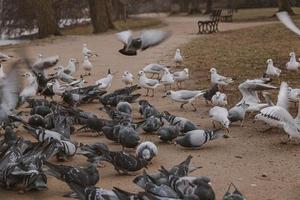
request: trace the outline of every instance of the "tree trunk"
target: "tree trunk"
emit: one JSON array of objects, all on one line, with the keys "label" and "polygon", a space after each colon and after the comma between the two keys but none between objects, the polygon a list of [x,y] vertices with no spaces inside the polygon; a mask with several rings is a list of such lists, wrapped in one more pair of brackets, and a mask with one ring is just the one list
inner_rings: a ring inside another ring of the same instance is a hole
[{"label": "tree trunk", "polygon": [[294,15],[295,14],[292,9],[289,0],[278,0],[278,4],[279,8],[278,11],[287,11],[290,15]]},{"label": "tree trunk", "polygon": [[39,38],[44,38],[51,35],[60,35],[60,33],[58,25],[56,21],[55,11],[53,8],[53,1],[51,0],[34,0],[36,1],[31,1],[31,5],[35,12],[37,23],[38,29],[38,34]]},{"label": "tree trunk", "polygon": [[206,3],[206,7],[205,14],[207,14],[211,13],[212,10],[213,0],[207,0]]},{"label": "tree trunk", "polygon": [[111,1],[109,0],[88,0],[89,4],[90,11],[90,15],[94,31],[94,33],[99,33],[107,31],[109,28],[113,28],[114,27],[112,21],[112,19],[110,13],[111,9],[110,4],[111,6]]}]

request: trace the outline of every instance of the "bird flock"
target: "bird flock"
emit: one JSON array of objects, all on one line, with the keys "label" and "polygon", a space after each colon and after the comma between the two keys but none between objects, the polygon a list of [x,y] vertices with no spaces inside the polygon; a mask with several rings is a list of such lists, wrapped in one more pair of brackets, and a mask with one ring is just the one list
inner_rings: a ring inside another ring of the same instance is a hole
[{"label": "bird flock", "polygon": [[[290,54],[290,59],[286,64],[285,69],[275,67],[272,59],[268,59],[266,71],[261,78],[243,81],[238,87],[242,97],[233,107],[227,109],[228,102],[226,90],[236,80],[218,73],[216,67],[209,69],[211,85],[207,89],[197,90],[188,90],[184,83],[190,78],[188,68],[183,67],[184,57],[180,49],[176,50],[173,60],[176,66],[184,69],[173,72],[173,67],[156,63],[150,64],[141,69],[136,78],[130,71],[125,71],[119,76],[125,86],[113,91],[109,90],[116,75],[109,68],[104,76],[88,86],[84,78],[93,74],[93,60],[100,56],[83,44],[81,65],[84,73],[78,76],[79,61],[71,57],[66,67],[59,65],[59,56],[44,57],[41,53],[35,62],[31,62],[25,57],[14,62],[7,73],[2,63],[13,58],[0,52],[0,90],[1,94],[0,113],[1,126],[4,131],[3,138],[0,142],[0,186],[5,189],[27,192],[35,190],[40,191],[47,189],[47,177],[52,176],[68,184],[72,191],[65,194],[66,197],[88,200],[127,200],[131,199],[152,200],[170,200],[175,199],[212,200],[216,199],[210,178],[206,176],[190,176],[191,173],[202,167],[191,167],[192,155],[187,156],[186,160],[167,170],[163,165],[154,174],[149,174],[145,169],[154,162],[159,153],[158,145],[151,141],[143,141],[142,134],[146,133],[156,135],[162,143],[179,145],[181,148],[198,149],[208,142],[218,139],[229,137],[231,124],[239,121],[242,128],[247,113],[253,114],[252,119],[263,121],[271,127],[283,129],[291,139],[300,137],[300,111],[294,119],[288,109],[289,103],[297,103],[300,99],[300,89],[289,87],[285,81],[280,84],[277,104],[272,103],[269,91],[279,89],[271,84],[272,80],[279,77],[282,70],[298,71],[300,65],[293,50]],[[185,109],[184,105],[189,104],[197,112],[196,100],[202,98],[210,108],[208,115],[212,123],[211,129],[203,129],[190,119],[172,114],[166,110],[159,110],[146,99],[142,99],[141,89],[145,90],[145,96],[154,96],[157,89],[164,86],[164,97],[180,104],[180,109]],[[150,30],[142,32],[136,39],[131,31],[120,32],[115,35],[125,46],[118,52],[126,56],[137,56],[137,50],[143,51],[166,40],[172,34],[159,30]],[[118,186],[108,189],[101,188],[94,186],[101,180],[98,167],[107,167],[103,164],[108,162],[119,175],[131,175],[143,171],[132,180],[142,190],[137,193],[126,192]],[[100,142],[85,144],[70,138],[74,134],[87,135],[88,131],[120,145],[120,151],[111,150],[107,144]],[[232,182],[223,196],[223,200],[242,200],[246,199]],[[68,166],[68,161],[80,155],[86,158],[87,166]],[[82,109],[81,105],[99,102],[99,111],[89,112]],[[36,140],[28,140],[21,136],[27,132]],[[133,116],[137,103],[139,118]],[[105,113],[107,118],[98,117],[98,112]],[[21,75],[21,68],[25,67],[28,71]],[[21,85],[20,76],[24,77],[24,84]],[[54,159],[64,164],[53,164]]]}]

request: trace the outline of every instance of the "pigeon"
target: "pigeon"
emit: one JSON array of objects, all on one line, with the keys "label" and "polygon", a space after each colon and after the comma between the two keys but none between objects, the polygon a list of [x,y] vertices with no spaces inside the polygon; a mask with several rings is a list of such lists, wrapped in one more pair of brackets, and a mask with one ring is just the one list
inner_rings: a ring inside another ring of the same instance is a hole
[{"label": "pigeon", "polygon": [[164,125],[163,121],[162,121],[161,117],[151,116],[145,120],[141,125],[141,127],[145,132],[149,133],[153,133],[155,132]]},{"label": "pigeon", "polygon": [[267,64],[267,69],[265,73],[267,75],[271,77],[274,76],[279,77],[281,72],[281,70],[275,67],[273,63],[273,60],[272,59],[268,59],[267,62],[268,66]]},{"label": "pigeon", "polygon": [[225,77],[218,74],[216,69],[215,68],[211,68],[210,70],[211,76],[211,82],[212,84],[223,85],[227,86],[229,84],[234,82],[232,78]]},{"label": "pigeon", "polygon": [[139,157],[140,157],[149,162],[156,156],[158,155],[158,150],[157,146],[153,143],[149,141],[147,141],[138,145],[136,149],[136,156]]},{"label": "pigeon", "polygon": [[182,71],[178,71],[173,73],[174,79],[174,80],[176,83],[178,88],[181,88],[182,87],[182,83],[187,80],[188,80],[189,76],[189,72],[188,68],[184,68]]},{"label": "pigeon", "polygon": [[238,121],[242,122],[241,123],[241,127],[243,126],[246,113],[246,112],[250,105],[245,102],[241,102],[243,103],[238,104],[230,109],[229,108],[228,114],[228,118],[231,124],[232,123]]},{"label": "pigeon", "polygon": [[222,93],[218,91],[212,98],[211,100],[213,105],[215,106],[219,106],[223,107],[227,105],[227,95],[224,93]]},{"label": "pigeon", "polygon": [[180,117],[173,115],[166,111],[164,111],[162,116],[172,125],[175,126],[175,125],[179,127],[180,128],[180,132],[185,133],[190,131],[199,129],[194,123],[187,119],[182,117]]},{"label": "pigeon", "polygon": [[140,100],[139,103],[139,112],[144,119],[147,119],[152,116],[159,117],[161,117],[161,113],[152,105],[146,100]]},{"label": "pigeon", "polygon": [[165,126],[160,128],[157,132],[158,135],[160,140],[162,140],[164,142],[171,142],[171,141],[179,136],[180,130],[178,126],[174,126],[170,125],[171,126]]},{"label": "pigeon", "polygon": [[116,34],[117,39],[123,43],[124,47],[118,51],[120,52],[120,53],[127,56],[133,56],[137,55],[137,50],[141,50],[143,51],[149,48],[157,45],[166,40],[170,35],[170,33],[168,32],[163,31],[159,30],[146,30],[142,32],[138,38],[133,38],[133,36],[132,31],[128,30],[126,31],[120,32]]},{"label": "pigeon", "polygon": [[95,165],[92,164],[91,166],[84,168],[80,168],[71,166],[63,165],[56,165],[46,161],[45,160],[44,165],[48,167],[49,169],[47,173],[57,178],[58,179],[63,181],[69,184],[70,183],[74,183],[83,186],[83,187],[94,186],[97,184],[100,178],[98,171]]},{"label": "pigeon", "polygon": [[82,155],[83,155],[88,158],[87,162],[94,162],[94,158],[102,155],[102,149],[109,150],[107,145],[103,143],[98,142],[90,145],[86,144],[85,145],[81,144],[80,145],[80,150],[76,153]]},{"label": "pigeon", "polygon": [[223,127],[227,129],[228,132],[229,130],[230,120],[228,118],[228,110],[225,108],[217,106],[216,106],[211,109],[210,108],[209,115],[212,120],[213,125],[215,128],[215,122],[219,122]]},{"label": "pigeon", "polygon": [[89,49],[88,50],[87,44],[83,44],[82,53],[83,57],[88,57],[89,58],[93,56],[97,56],[99,55],[95,53]]},{"label": "pigeon", "polygon": [[6,75],[3,69],[3,64],[0,63],[0,79],[2,79],[6,77]]},{"label": "pigeon", "polygon": [[132,113],[132,109],[133,109],[131,104],[127,102],[119,102],[116,107],[116,110],[121,111],[119,112],[125,113],[131,115]]},{"label": "pigeon", "polygon": [[[237,188],[233,183],[231,183],[228,188],[226,192],[223,197],[223,200],[246,200],[246,199],[243,195]],[[231,190],[232,186],[234,190],[231,193]]]},{"label": "pigeon", "polygon": [[294,102],[295,104],[299,102],[300,98],[300,89],[296,88],[292,89],[294,88],[288,87],[288,98],[290,102]]},{"label": "pigeon", "polygon": [[45,77],[47,78],[47,75],[46,70],[54,66],[58,63],[59,59],[59,56],[54,56],[43,58],[43,57],[40,53],[39,56],[35,63],[31,66],[32,71],[33,71],[37,74],[41,74]]},{"label": "pigeon", "polygon": [[145,71],[139,71],[138,76],[139,74],[139,84],[141,87],[146,89],[147,91],[146,97],[147,95],[148,97],[149,90],[152,90],[152,97],[154,97],[154,89],[158,87],[160,85],[159,81],[155,79],[151,79],[147,78],[144,72]]},{"label": "pigeon", "polygon": [[78,65],[78,61],[74,58],[70,58],[68,62],[68,64],[66,68],[64,69],[64,73],[68,74],[72,76],[75,75],[77,66]]},{"label": "pigeon", "polygon": [[168,68],[164,68],[163,74],[160,81],[161,81],[161,82],[164,86],[165,87],[165,91],[167,91],[167,90],[168,85],[170,90],[172,88],[172,84],[174,84],[175,80],[174,82],[174,78],[173,74],[171,74]]},{"label": "pigeon", "polygon": [[134,76],[128,71],[124,71],[123,75],[122,76],[122,81],[126,86],[131,85],[132,86],[134,78]]},{"label": "pigeon", "polygon": [[92,63],[89,61],[89,57],[88,56],[84,56],[83,65],[82,64],[84,71],[85,69],[85,74],[83,75],[91,75],[90,71],[91,72],[93,68],[93,67]]},{"label": "pigeon", "polygon": [[107,89],[110,87],[113,79],[113,77],[110,71],[110,69],[108,69],[108,75],[107,73],[106,77],[100,79],[95,82],[96,85],[98,85],[98,89],[106,90]]},{"label": "pigeon", "polygon": [[145,73],[153,74],[152,75],[151,79],[152,77],[153,79],[154,75],[157,75],[157,79],[162,72],[163,72],[166,67],[167,66],[163,65],[154,63],[152,64],[150,64],[146,66],[141,70]]},{"label": "pigeon", "polygon": [[176,49],[176,52],[174,58],[175,63],[180,64],[182,64],[183,60],[183,57],[182,57],[180,49]]},{"label": "pigeon", "polygon": [[4,62],[10,59],[12,56],[10,56],[0,52],[0,63],[3,62]]},{"label": "pigeon", "polygon": [[28,72],[27,72],[23,75],[22,75],[25,79],[26,77],[26,87],[24,87],[19,96],[20,96],[21,100],[21,103],[25,102],[28,98],[35,97],[37,93],[38,87],[37,79],[36,78],[32,73]]},{"label": "pigeon", "polygon": [[219,130],[212,131],[202,130],[195,130],[187,132],[184,136],[180,137],[179,137],[175,140],[176,142],[176,144],[178,144],[184,147],[191,148],[199,148],[206,143],[211,140],[214,140],[224,136],[223,132],[220,128]]},{"label": "pigeon", "polygon": [[129,125],[124,125],[120,127],[118,134],[118,142],[122,145],[123,151],[124,149],[125,148],[134,148],[139,144],[140,140],[140,138],[134,128],[133,128],[130,123]]},{"label": "pigeon", "polygon": [[292,52],[289,54],[290,58],[289,62],[286,63],[286,66],[287,70],[292,71],[298,71],[299,67],[300,67],[300,63],[298,62],[297,61],[295,52]]},{"label": "pigeon", "polygon": [[203,96],[205,99],[206,104],[208,104],[208,102],[212,102],[212,97],[219,91],[218,84],[212,84],[208,90],[204,92],[206,93],[203,94]]},{"label": "pigeon", "polygon": [[180,108],[183,108],[184,105],[188,103],[190,103],[194,109],[195,112],[197,110],[193,103],[196,99],[198,97],[202,96],[204,93],[204,91],[198,91],[184,90],[174,91],[170,90],[172,91],[167,91],[164,97],[170,97],[173,101],[178,102],[182,103],[181,104]]},{"label": "pigeon", "polygon": [[288,135],[290,140],[293,138],[300,138],[300,116],[299,111],[297,117],[295,118],[294,119],[288,111],[288,85],[286,82],[282,82],[280,87],[280,91],[279,91],[277,103],[276,105],[267,107],[262,109],[259,114],[256,115],[254,119],[262,121],[273,127],[282,128]]}]

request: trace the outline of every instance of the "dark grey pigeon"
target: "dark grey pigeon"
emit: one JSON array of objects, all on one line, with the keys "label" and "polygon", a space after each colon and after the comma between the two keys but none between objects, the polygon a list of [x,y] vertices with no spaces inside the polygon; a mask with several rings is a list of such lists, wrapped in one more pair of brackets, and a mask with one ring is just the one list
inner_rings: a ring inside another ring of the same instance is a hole
[{"label": "dark grey pigeon", "polygon": [[[233,183],[231,183],[228,188],[228,189],[224,195],[223,198],[223,200],[246,200],[246,199],[243,195],[237,188]],[[232,188],[235,190],[231,191],[231,189]]]},{"label": "dark grey pigeon", "polygon": [[190,131],[199,129],[193,122],[185,118],[176,116],[169,113],[170,112],[165,111],[163,112],[163,116],[171,125],[175,125],[179,127],[180,128],[180,132],[185,133]]},{"label": "dark grey pigeon", "polygon": [[157,132],[158,135],[160,140],[162,140],[164,142],[170,142],[174,139],[177,138],[180,132],[179,128],[178,126],[174,126],[170,125],[171,126],[165,126],[160,128]]}]

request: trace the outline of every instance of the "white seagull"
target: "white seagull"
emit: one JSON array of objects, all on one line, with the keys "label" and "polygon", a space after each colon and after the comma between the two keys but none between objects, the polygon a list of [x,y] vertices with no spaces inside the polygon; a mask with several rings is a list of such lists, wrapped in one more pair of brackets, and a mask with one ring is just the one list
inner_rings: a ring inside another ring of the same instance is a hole
[{"label": "white seagull", "polygon": [[32,97],[36,96],[38,88],[38,83],[36,77],[29,72],[27,72],[23,75],[22,76],[26,78],[26,86],[21,92],[19,96],[20,96],[22,104],[26,99]]},{"label": "white seagull", "polygon": [[122,81],[126,86],[134,84],[133,83],[134,78],[133,74],[128,71],[124,71],[123,75],[122,76]]},{"label": "white seagull", "polygon": [[281,85],[278,97],[277,104],[273,106],[268,107],[261,110],[260,113],[255,116],[255,119],[263,121],[273,127],[283,128],[284,131],[289,135],[289,139],[296,138],[300,138],[300,113],[298,108],[298,115],[294,119],[288,111],[288,86],[286,82],[282,82]]},{"label": "white seagull", "polygon": [[59,56],[54,56],[43,58],[43,55],[39,53],[38,58],[32,66],[32,70],[36,73],[34,74],[41,74],[45,77],[47,77],[47,69],[48,69],[54,66],[58,63],[59,59]]},{"label": "white seagull", "polygon": [[300,67],[300,63],[298,62],[297,61],[295,52],[292,52],[288,55],[290,55],[290,59],[289,62],[286,63],[286,66],[287,70],[292,71],[298,71],[299,67]]},{"label": "white seagull", "polygon": [[180,49],[177,49],[175,53],[174,60],[177,64],[182,64],[183,60],[183,57],[182,57]]},{"label": "white seagull", "polygon": [[295,103],[295,106],[298,101],[299,103],[300,97],[300,89],[296,88],[292,89],[294,88],[288,87],[288,97],[289,101]]},{"label": "white seagull", "polygon": [[267,62],[267,69],[265,73],[266,75],[270,76],[274,76],[279,77],[281,72],[281,70],[274,66],[273,61],[272,59],[268,59]]},{"label": "white seagull", "polygon": [[[92,71],[93,67],[92,63],[89,61],[89,57],[88,56],[84,56],[83,64],[83,68],[85,71],[85,75],[90,75],[92,74],[90,72]],[[88,74],[87,73],[88,71]]]},{"label": "white seagull", "polygon": [[229,84],[235,82],[231,79],[233,78],[226,77],[218,74],[216,69],[215,68],[211,68],[210,70],[211,76],[211,83],[219,85],[225,85],[225,86]]},{"label": "white seagull", "polygon": [[189,76],[189,72],[188,68],[184,68],[182,71],[178,71],[173,73],[174,79],[176,83],[178,88],[181,88],[182,84],[182,82],[186,81],[187,79],[188,81]]},{"label": "white seagull", "polygon": [[164,86],[165,88],[165,92],[166,90],[166,89],[169,85],[170,90],[172,88],[172,84],[174,84],[175,80],[174,82],[174,78],[173,74],[171,74],[168,68],[164,68],[163,74],[161,78],[161,82]]},{"label": "white seagull", "polygon": [[68,62],[67,66],[64,70],[65,73],[70,75],[72,76],[76,73],[76,69],[78,64],[78,61],[74,58],[70,58]]},{"label": "white seagull", "polygon": [[228,101],[227,103],[227,95],[224,93],[222,93],[218,91],[214,96],[213,94],[212,100],[212,104],[215,106],[219,106],[223,107],[227,105]]},{"label": "white seagull", "polygon": [[228,133],[229,132],[229,128],[230,122],[228,118],[228,110],[225,108],[217,106],[214,107],[209,110],[209,115],[212,120],[212,121],[214,128],[216,127],[215,122],[216,122],[220,123],[223,127],[227,129]]},{"label": "white seagull", "polygon": [[95,82],[96,86],[97,84],[99,89],[104,89],[104,90],[108,89],[111,85],[112,83],[113,77],[110,71],[110,69],[108,69],[108,73],[105,77],[100,79]]},{"label": "white seagull", "polygon": [[146,73],[148,73],[152,74],[152,75],[151,79],[152,78],[155,76],[153,75],[157,75],[158,78],[159,76],[163,71],[165,67],[164,65],[159,65],[161,64],[152,63],[154,64],[150,64],[144,67],[142,71]]},{"label": "white seagull", "polygon": [[87,44],[83,44],[82,53],[83,57],[86,57],[87,55],[88,58],[93,56],[97,56],[99,55],[95,53],[87,47]]},{"label": "white seagull", "polygon": [[147,78],[144,72],[145,71],[139,71],[138,76],[139,74],[139,85],[143,88],[147,90],[147,92],[146,96],[148,96],[149,90],[152,90],[152,98],[154,95],[154,89],[158,87],[160,84],[158,80],[156,79],[151,79]]},{"label": "white seagull", "polygon": [[3,66],[0,62],[0,79],[2,79],[6,77],[6,75],[3,69]]},{"label": "white seagull", "polygon": [[181,103],[181,106],[179,107],[183,108],[184,105],[188,103],[190,103],[193,107],[195,112],[197,110],[193,103],[196,99],[197,97],[201,96],[206,92],[202,91],[197,91],[183,90],[175,91],[169,90],[171,91],[167,91],[164,97],[170,97],[173,101]]},{"label": "white seagull", "polygon": [[74,77],[64,72],[65,69],[61,66],[57,66],[59,67],[56,67],[53,69],[57,71],[56,76],[59,80],[64,81],[62,82],[70,83],[76,80]]}]

